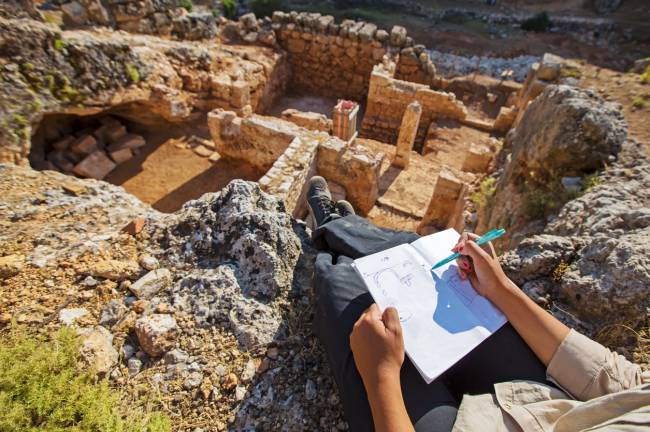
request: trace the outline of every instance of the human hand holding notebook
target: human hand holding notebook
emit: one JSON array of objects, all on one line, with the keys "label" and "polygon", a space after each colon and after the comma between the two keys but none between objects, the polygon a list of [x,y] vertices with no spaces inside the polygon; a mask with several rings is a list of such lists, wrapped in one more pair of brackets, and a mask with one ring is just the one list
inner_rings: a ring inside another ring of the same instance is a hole
[{"label": "human hand holding notebook", "polygon": [[431,271],[431,265],[448,256],[449,252],[459,239],[459,235],[453,228],[420,239],[410,244],[405,244],[365,257],[355,260],[355,266],[381,310],[391,306],[398,310],[403,331],[406,352],[427,383],[432,381],[507,322],[505,316],[486,299],[477,293],[468,281],[459,277],[455,262],[450,262]]}]

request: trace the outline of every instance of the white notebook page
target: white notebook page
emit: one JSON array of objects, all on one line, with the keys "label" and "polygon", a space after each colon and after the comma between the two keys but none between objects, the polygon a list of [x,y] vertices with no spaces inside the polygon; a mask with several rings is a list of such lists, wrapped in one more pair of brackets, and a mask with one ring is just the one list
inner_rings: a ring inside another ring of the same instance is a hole
[{"label": "white notebook page", "polygon": [[[454,263],[450,264],[437,276],[430,271],[432,263],[428,260],[436,254],[448,256],[458,237],[444,231],[424,238],[434,238],[438,236],[439,241],[424,242],[420,239],[412,245],[405,244],[355,260],[355,266],[366,284],[373,298],[382,311],[391,305],[398,310],[403,331],[406,353],[428,384],[454,364],[502,325],[506,318],[486,300],[476,294],[469,282],[453,278],[448,270],[456,271]],[[500,315],[494,315],[492,310],[484,311],[489,306]],[[421,242],[416,250],[415,243]],[[483,303],[476,296],[488,302]]]}]

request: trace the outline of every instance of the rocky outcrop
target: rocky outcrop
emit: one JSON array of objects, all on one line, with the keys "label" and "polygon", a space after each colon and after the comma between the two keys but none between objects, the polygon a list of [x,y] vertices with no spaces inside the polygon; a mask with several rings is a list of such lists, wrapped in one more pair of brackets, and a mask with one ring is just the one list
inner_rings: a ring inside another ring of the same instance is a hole
[{"label": "rocky outcrop", "polygon": [[0,112],[0,162],[25,163],[30,149],[30,138],[45,114],[93,115],[112,108],[114,114],[140,123],[151,124],[162,121],[179,122],[187,120],[194,110],[207,110],[219,107],[237,111],[263,109],[282,91],[288,71],[282,54],[234,47],[223,48],[217,45],[200,45],[189,42],[176,42],[152,36],[136,35],[104,29],[62,31],[56,26],[29,19],[0,19],[0,55],[2,74],[0,82],[0,98],[3,102]]},{"label": "rocky outcrop", "polygon": [[563,184],[562,179],[581,178],[602,168],[608,163],[615,161],[627,134],[627,126],[618,106],[603,100],[590,91],[564,85],[548,85],[542,94],[531,102],[517,126],[507,135],[501,158],[504,166],[499,173],[496,192],[479,226],[479,230],[489,226],[503,226],[518,234],[510,239],[513,246],[528,234],[538,232],[543,228],[546,217],[558,211],[562,204],[575,196],[576,190],[566,189],[567,179]]},{"label": "rocky outcrop", "polygon": [[612,324],[624,324],[634,328],[646,321],[650,295],[650,163],[628,142],[622,156],[628,161],[617,165],[601,174],[598,184],[578,198],[564,205],[556,219],[548,224],[542,235],[533,236],[522,241],[517,248],[502,257],[503,265],[510,277],[535,299],[545,304],[561,306],[555,312],[568,311],[569,315],[559,312],[560,315],[594,334]]},{"label": "rocky outcrop", "polygon": [[133,392],[157,392],[178,402],[167,407],[171,414],[205,427],[268,430],[311,430],[336,427],[346,428],[324,356],[311,332],[311,283],[313,252],[304,225],[290,217],[280,200],[261,191],[256,184],[235,180],[219,193],[205,194],[201,199],[188,202],[179,212],[170,215],[158,214],[118,187],[94,180],[81,180],[50,171],[39,172],[13,165],[0,165],[0,245],[6,257],[0,293],[3,326],[12,319],[25,325],[56,326],[61,318],[96,338],[88,345],[88,361],[106,376]]}]

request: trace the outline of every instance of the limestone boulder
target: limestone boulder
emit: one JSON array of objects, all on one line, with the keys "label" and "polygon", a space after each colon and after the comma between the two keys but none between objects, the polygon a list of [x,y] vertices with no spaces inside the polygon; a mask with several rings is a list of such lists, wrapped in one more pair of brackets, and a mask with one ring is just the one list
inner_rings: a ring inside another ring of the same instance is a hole
[{"label": "limestone boulder", "polygon": [[[606,326],[619,323],[634,327],[645,322],[650,301],[650,210],[647,204],[650,200],[650,165],[640,156],[633,168],[615,168],[600,176],[601,183],[580,197],[565,204],[557,218],[546,227],[544,234],[530,237],[521,242],[517,247],[500,258],[505,271],[525,291],[534,291],[536,295],[547,296],[574,317],[584,330],[595,333]],[[620,185],[622,176],[627,176],[625,186]]]},{"label": "limestone boulder", "polygon": [[294,232],[292,218],[286,211],[282,201],[261,191],[257,184],[234,179],[220,193],[206,194],[199,200],[189,202],[179,212],[157,221],[146,228],[154,230],[152,234],[158,243],[166,246],[161,252],[163,266],[165,261],[175,263],[180,261],[203,266],[228,264],[235,267],[238,283],[243,293],[254,298],[271,299],[290,287],[293,279],[293,270],[301,250],[300,240]]},{"label": "limestone boulder", "polygon": [[525,174],[535,169],[551,175],[570,176],[602,168],[610,156],[618,153],[627,135],[627,126],[619,106],[603,100],[591,91],[564,85],[550,85],[529,105],[512,136],[512,164],[508,171],[515,175]]}]

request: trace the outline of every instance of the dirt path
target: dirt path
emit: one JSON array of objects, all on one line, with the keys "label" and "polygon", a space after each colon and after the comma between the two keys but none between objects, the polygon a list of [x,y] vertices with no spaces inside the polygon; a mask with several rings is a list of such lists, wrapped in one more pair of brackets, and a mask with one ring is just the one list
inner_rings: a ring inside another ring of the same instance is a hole
[{"label": "dirt path", "polygon": [[586,64],[583,68],[583,76],[580,82],[580,87],[590,88],[609,101],[620,103],[626,120],[628,124],[628,136],[635,139],[643,145],[646,155],[650,156],[650,82],[642,83],[640,74],[630,73],[623,73]]}]

